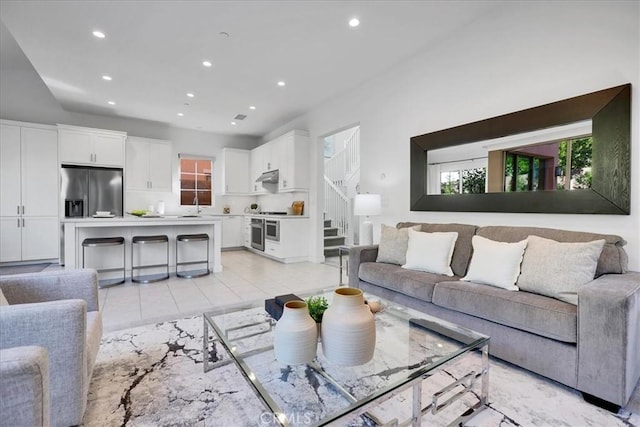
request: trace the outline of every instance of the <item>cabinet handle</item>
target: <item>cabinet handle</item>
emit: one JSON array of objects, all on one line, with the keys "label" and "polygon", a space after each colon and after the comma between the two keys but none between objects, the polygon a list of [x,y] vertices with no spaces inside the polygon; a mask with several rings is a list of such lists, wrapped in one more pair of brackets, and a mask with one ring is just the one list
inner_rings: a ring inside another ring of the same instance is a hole
[{"label": "cabinet handle", "polygon": [[17,215],[21,214],[20,213],[20,205],[17,205]]},{"label": "cabinet handle", "polygon": [[149,188],[152,188],[152,181],[149,181]]},{"label": "cabinet handle", "polygon": [[267,164],[267,170],[270,170],[271,168],[271,164],[269,161]]},{"label": "cabinet handle", "polygon": [[23,204],[22,206],[22,213],[24,216],[25,212],[25,208]]},{"label": "cabinet handle", "polygon": [[20,218],[18,218],[17,221],[17,227],[20,228]]},{"label": "cabinet handle", "polygon": [[22,226],[24,229],[25,225],[25,220],[26,219],[22,218]]}]

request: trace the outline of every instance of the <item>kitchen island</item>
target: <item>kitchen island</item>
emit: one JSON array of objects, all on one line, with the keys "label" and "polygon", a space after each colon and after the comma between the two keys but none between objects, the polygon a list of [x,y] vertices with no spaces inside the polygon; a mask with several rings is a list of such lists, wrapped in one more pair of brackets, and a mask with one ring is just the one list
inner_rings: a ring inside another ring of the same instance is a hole
[{"label": "kitchen island", "polygon": [[[124,248],[125,252],[124,259],[127,280],[131,278],[131,237],[136,236],[141,236],[161,234],[169,236],[169,261],[170,271],[174,276],[176,257],[175,251],[176,245],[175,240],[177,234],[187,234],[206,233],[210,236],[209,245],[209,267],[214,272],[222,272],[221,255],[221,237],[222,215],[206,215],[195,217],[167,216],[157,217],[139,217],[128,215],[124,217],[104,218],[66,218],[62,220],[64,231],[64,264],[66,269],[82,268],[82,241],[87,238],[108,237],[124,237],[125,243]],[[123,264],[122,246],[93,250],[88,250],[86,254],[87,258],[85,265],[92,268],[109,268]],[[187,259],[201,260],[206,258],[206,247],[180,247],[180,260]],[[145,250],[145,258],[166,260],[166,245],[149,245]],[[136,264],[140,261],[136,253]]]}]

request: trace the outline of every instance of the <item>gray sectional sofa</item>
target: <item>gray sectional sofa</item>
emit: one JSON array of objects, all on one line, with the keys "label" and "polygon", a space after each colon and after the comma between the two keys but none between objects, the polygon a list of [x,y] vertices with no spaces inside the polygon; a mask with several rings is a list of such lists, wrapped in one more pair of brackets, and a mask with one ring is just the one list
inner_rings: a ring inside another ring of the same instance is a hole
[{"label": "gray sectional sofa", "polygon": [[[352,247],[349,254],[349,285],[491,336],[490,354],[581,391],[589,399],[622,406],[627,403],[640,377],[640,272],[627,272],[627,255],[622,246],[627,242],[618,236],[540,228],[496,226],[480,227],[464,224],[398,223],[397,228],[420,225],[423,232],[459,232],[451,261],[454,277],[404,269],[399,265],[377,262],[378,245]],[[472,239],[475,235],[502,242],[516,242],[533,235],[562,242],[585,242],[602,239],[606,242],[599,259],[594,280],[579,288],[577,305],[529,292],[513,291],[459,279],[466,274],[472,255]]]}]

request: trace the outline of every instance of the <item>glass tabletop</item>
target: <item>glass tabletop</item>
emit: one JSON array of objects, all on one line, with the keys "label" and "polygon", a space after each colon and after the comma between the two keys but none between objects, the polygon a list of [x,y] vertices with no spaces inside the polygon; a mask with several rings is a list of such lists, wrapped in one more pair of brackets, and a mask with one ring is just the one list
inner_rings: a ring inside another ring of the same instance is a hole
[{"label": "glass tabletop", "polygon": [[[273,348],[275,321],[264,309],[264,303],[260,302],[230,309],[204,313],[205,324],[209,324],[257,394],[282,425],[305,425],[324,424],[338,419],[408,384],[458,356],[487,345],[489,340],[487,336],[400,305],[376,297],[382,304],[383,310],[375,314],[376,344],[373,360],[365,364],[353,367],[334,366],[323,356],[321,340],[318,344],[316,359],[312,363],[297,365],[287,365],[276,361]],[[331,302],[332,292],[324,292],[325,297]],[[373,295],[364,295],[370,299]]]}]

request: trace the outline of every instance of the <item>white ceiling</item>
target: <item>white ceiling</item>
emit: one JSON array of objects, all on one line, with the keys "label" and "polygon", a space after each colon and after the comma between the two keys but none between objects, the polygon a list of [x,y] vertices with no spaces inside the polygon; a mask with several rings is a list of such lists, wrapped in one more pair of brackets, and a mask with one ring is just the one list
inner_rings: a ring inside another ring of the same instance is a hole
[{"label": "white ceiling", "polygon": [[[67,110],[152,120],[180,127],[229,134],[264,135],[308,110],[361,84],[444,37],[455,36],[455,32],[497,6],[493,1],[164,1],[1,1],[0,19],[62,107]],[[107,38],[100,40],[91,35],[96,28],[104,32]],[[234,126],[230,123],[238,113],[248,117]],[[350,29],[348,20],[358,17],[362,25]],[[1,51],[5,68],[12,55]],[[209,58],[215,66],[207,69],[200,64]],[[111,82],[102,80],[104,73],[113,77]],[[277,87],[277,80],[285,80],[286,87]],[[195,98],[187,98],[186,92],[195,92]],[[117,103],[114,107],[106,103],[111,100]],[[231,37],[220,36],[226,31]]]}]

